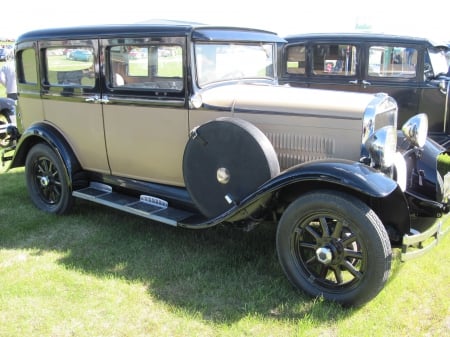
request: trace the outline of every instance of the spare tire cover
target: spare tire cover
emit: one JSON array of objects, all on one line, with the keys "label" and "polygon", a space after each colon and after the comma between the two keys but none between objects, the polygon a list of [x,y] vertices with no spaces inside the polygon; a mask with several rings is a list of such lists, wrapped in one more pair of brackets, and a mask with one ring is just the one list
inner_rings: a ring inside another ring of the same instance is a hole
[{"label": "spare tire cover", "polygon": [[201,125],[193,130],[184,152],[183,163],[183,170],[185,185],[194,203],[203,214],[208,217],[215,217],[227,211],[257,189],[262,184],[280,173],[280,169],[276,153],[268,138],[255,126],[249,122],[240,119],[230,118],[220,118]]}]

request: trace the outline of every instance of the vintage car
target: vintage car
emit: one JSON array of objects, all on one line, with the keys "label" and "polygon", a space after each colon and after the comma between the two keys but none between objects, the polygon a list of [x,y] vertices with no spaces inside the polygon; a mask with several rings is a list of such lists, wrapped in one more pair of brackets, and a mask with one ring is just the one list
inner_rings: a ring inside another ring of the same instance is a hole
[{"label": "vintage car", "polygon": [[[65,28],[31,31],[19,37],[16,44],[17,75],[19,88],[17,146],[3,153],[2,161],[10,161],[9,168],[24,167],[26,183],[32,202],[43,211],[59,214],[68,213],[77,197],[170,225],[191,229],[201,229],[224,224],[250,229],[263,222],[277,227],[276,246],[282,268],[293,285],[309,294],[347,305],[362,305],[377,295],[388,280],[394,248],[398,247],[404,260],[420,255],[429,250],[444,232],[440,217],[448,211],[449,180],[448,167],[437,164],[445,149],[427,138],[427,118],[424,113],[413,116],[397,131],[397,103],[387,94],[369,94],[296,88],[277,84],[277,59],[285,40],[273,33],[257,29],[178,24],[165,25],[121,25]],[[95,59],[74,66],[59,50],[90,49]],[[137,49],[142,53],[138,59],[134,54]]]},{"label": "vintage car", "polygon": [[427,38],[369,33],[317,33],[315,34],[298,34],[285,37],[288,42],[284,48],[281,67],[282,82],[298,87],[317,88],[369,93],[385,92],[396,100],[399,108],[399,126],[416,113],[427,113],[429,121],[429,136],[445,147],[450,148],[449,84],[447,58],[448,44],[435,42]]}]

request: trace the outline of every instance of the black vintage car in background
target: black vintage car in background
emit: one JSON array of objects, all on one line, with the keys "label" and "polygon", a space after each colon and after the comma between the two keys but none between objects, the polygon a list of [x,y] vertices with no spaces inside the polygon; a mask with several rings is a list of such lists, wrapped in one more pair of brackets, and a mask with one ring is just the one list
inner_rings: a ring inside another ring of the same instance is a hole
[{"label": "black vintage car in background", "polygon": [[319,33],[315,34],[299,34],[286,37],[287,43],[284,48],[280,73],[282,82],[294,86],[371,93],[384,92],[395,98],[399,106],[398,125],[402,125],[410,117],[418,113],[427,113],[429,122],[429,136],[448,149],[450,146],[449,89],[448,67],[446,56],[449,44],[432,42],[430,39],[415,37],[381,34],[357,33]]}]

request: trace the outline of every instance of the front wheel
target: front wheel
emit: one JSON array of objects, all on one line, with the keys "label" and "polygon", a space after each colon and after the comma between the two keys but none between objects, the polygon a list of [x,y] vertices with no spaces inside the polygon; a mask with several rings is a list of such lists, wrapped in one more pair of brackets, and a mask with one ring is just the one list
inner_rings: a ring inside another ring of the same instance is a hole
[{"label": "front wheel", "polygon": [[34,204],[40,209],[47,212],[59,214],[63,214],[70,210],[73,204],[73,199],[67,173],[64,164],[59,157],[48,145],[42,143],[34,146],[29,152],[27,156],[25,166],[26,183],[31,198]]},{"label": "front wheel", "polygon": [[313,296],[322,296],[326,299],[346,305],[361,305],[367,302],[378,294],[384,286],[389,276],[391,266],[392,252],[388,236],[384,227],[377,215],[365,204],[358,199],[350,195],[333,191],[319,191],[303,195],[290,204],[283,214],[279,222],[277,232],[277,251],[281,265],[288,278],[294,286]]}]

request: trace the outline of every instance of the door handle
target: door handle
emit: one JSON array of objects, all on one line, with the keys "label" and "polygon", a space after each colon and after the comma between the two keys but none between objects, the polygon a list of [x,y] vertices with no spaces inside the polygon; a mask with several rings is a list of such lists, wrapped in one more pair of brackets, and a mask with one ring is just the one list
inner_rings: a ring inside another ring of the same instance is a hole
[{"label": "door handle", "polygon": [[105,95],[104,95],[101,99],[99,95],[95,95],[95,96],[86,97],[85,102],[100,103],[105,104],[109,103],[109,97]]},{"label": "door handle", "polygon": [[103,95],[102,99],[98,99],[98,102],[104,104],[110,103],[109,102],[109,97],[107,95]]},{"label": "door handle", "polygon": [[364,87],[365,88],[367,87],[365,86],[369,86],[372,84],[370,82],[363,80],[362,83]]},{"label": "door handle", "polygon": [[358,84],[358,80],[351,80],[350,79],[349,84],[357,85]]}]

